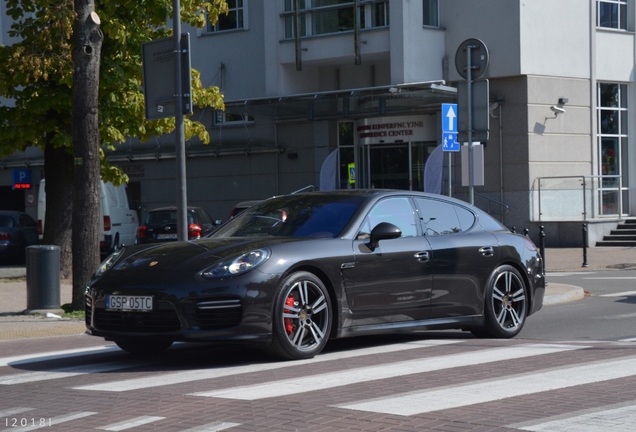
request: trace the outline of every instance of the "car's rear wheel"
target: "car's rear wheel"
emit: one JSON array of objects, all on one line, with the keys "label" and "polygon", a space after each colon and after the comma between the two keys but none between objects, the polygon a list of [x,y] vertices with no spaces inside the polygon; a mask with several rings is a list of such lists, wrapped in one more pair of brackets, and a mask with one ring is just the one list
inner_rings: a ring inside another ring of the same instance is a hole
[{"label": "car's rear wheel", "polygon": [[169,348],[174,342],[170,340],[152,340],[129,338],[131,339],[119,339],[115,340],[116,345],[123,350],[131,354],[138,355],[150,355],[163,352]]},{"label": "car's rear wheel", "polygon": [[313,357],[322,351],[328,340],[332,322],[332,309],[329,293],[322,281],[312,273],[301,271],[292,274],[283,280],[275,298],[275,302],[273,310],[273,336],[270,348],[275,355],[288,359],[304,359]]},{"label": "car's rear wheel", "polygon": [[509,265],[504,265],[497,268],[492,274],[486,291],[485,318],[485,326],[472,332],[481,337],[506,338],[511,338],[517,335],[522,329],[526,319],[528,307],[528,291],[527,286],[522,276],[517,269]]}]

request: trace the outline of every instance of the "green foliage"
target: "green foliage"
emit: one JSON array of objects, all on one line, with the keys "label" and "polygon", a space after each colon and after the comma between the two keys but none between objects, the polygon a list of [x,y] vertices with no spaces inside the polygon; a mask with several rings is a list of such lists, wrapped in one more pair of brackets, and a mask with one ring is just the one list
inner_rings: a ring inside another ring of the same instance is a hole
[{"label": "green foliage", "polygon": [[[72,0],[6,0],[6,13],[14,20],[8,34],[17,41],[9,46],[0,46],[0,95],[11,102],[0,106],[0,158],[34,145],[43,148],[47,145],[72,149],[72,93],[73,75],[72,54],[74,10]],[[131,137],[145,141],[174,130],[174,119],[147,121],[145,117],[142,75],[141,47],[143,43],[170,35],[172,30],[165,26],[171,20],[172,0],[110,0],[96,3],[96,11],[99,15],[104,36],[101,61],[99,99],[100,135],[105,149],[111,149]],[[181,22],[198,27],[206,26],[206,15],[215,23],[219,14],[227,12],[226,0],[181,0]],[[223,109],[223,98],[216,87],[203,88],[198,71],[192,71],[193,102],[198,106]],[[201,123],[185,119],[184,124],[186,139],[196,137],[206,143],[211,139]],[[119,183],[126,180],[125,176],[102,157],[102,177]]]}]

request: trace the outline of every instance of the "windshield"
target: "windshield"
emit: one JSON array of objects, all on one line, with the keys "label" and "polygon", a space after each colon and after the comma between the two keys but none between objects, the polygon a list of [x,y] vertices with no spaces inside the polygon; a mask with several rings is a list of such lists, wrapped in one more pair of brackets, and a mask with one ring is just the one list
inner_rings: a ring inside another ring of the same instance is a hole
[{"label": "windshield", "polygon": [[212,237],[241,237],[262,236],[307,237],[334,238],[338,236],[343,230],[365,198],[357,196],[317,194],[306,194],[280,197],[267,200],[244,211],[214,233]]}]

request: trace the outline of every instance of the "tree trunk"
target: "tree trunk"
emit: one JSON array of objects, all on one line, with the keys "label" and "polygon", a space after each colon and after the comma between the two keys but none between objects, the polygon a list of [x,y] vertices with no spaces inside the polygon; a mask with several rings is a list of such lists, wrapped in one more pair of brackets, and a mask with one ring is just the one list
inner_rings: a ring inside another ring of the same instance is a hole
[{"label": "tree trunk", "polygon": [[73,90],[73,123],[74,173],[73,230],[72,236],[73,252],[73,292],[72,309],[81,310],[84,306],[84,293],[86,285],[99,264],[100,170],[100,141],[98,117],[98,100],[100,57],[103,35],[99,27],[100,19],[94,11],[94,2],[90,0],[74,0],[76,16],[74,27],[74,38],[75,44],[73,50],[74,79]]},{"label": "tree trunk", "polygon": [[71,212],[73,197],[72,154],[65,148],[55,147],[47,141],[44,152],[46,170],[45,174],[46,182],[46,205],[44,230],[42,244],[49,245],[57,245],[60,249],[60,274],[62,279],[67,279],[71,277],[72,267],[72,250],[71,243],[72,223]]}]

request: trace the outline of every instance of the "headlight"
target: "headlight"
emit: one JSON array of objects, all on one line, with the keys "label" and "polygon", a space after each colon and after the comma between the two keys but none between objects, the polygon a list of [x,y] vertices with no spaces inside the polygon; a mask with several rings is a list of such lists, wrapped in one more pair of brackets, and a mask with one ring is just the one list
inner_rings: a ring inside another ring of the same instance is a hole
[{"label": "headlight", "polygon": [[123,249],[120,249],[107,257],[99,266],[94,276],[99,277],[113,266],[119,258],[123,252]]},{"label": "headlight", "polygon": [[247,272],[255,268],[264,262],[270,257],[270,253],[269,249],[256,249],[241,255],[235,258],[221,262],[203,271],[202,276],[208,279],[239,275]]}]

